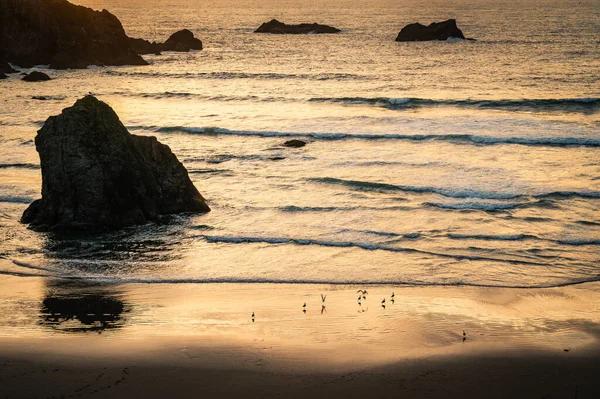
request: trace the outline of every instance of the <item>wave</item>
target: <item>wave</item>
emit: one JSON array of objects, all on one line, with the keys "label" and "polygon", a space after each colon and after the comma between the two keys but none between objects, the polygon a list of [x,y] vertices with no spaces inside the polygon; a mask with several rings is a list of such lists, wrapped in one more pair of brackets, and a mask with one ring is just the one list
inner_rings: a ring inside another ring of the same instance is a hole
[{"label": "wave", "polygon": [[401,253],[415,253],[457,260],[488,261],[524,265],[547,266],[543,263],[524,260],[480,256],[476,255],[440,253],[411,248],[401,247],[384,246],[373,243],[369,243],[352,241],[343,241],[321,240],[280,237],[260,237],[238,236],[216,236],[204,235],[203,237],[207,242],[212,243],[241,244],[253,243],[276,244],[290,244],[304,246],[308,246],[312,245],[316,246],[342,248],[354,248],[372,251],[383,251]]},{"label": "wave", "polygon": [[152,131],[160,133],[182,133],[213,136],[249,136],[267,138],[306,138],[327,141],[350,140],[364,140],[368,141],[389,140],[424,141],[440,141],[461,144],[486,145],[499,145],[506,144],[530,146],[573,147],[600,147],[600,139],[573,137],[540,137],[536,138],[522,137],[504,137],[482,136],[467,134],[448,134],[444,135],[436,134],[382,134],[342,133],[294,132],[232,130],[215,127],[164,126],[156,126],[130,125],[127,129]]},{"label": "wave", "polygon": [[107,70],[102,73],[112,76],[141,77],[168,78],[185,79],[222,79],[226,80],[233,79],[253,79],[268,80],[291,79],[313,80],[317,81],[336,80],[366,80],[373,79],[368,76],[344,73],[329,73],[307,74],[266,73],[225,72],[227,71],[217,72],[171,73],[130,71],[132,72],[116,70]]},{"label": "wave", "polygon": [[21,163],[8,163],[6,164],[0,164],[0,169],[12,168],[33,169],[40,169],[40,165],[39,164]]},{"label": "wave", "polygon": [[28,204],[34,201],[34,199],[30,197],[25,197],[10,195],[5,195],[7,196],[0,195],[0,203],[2,202],[13,203]]},{"label": "wave", "polygon": [[461,234],[450,233],[446,235],[449,238],[458,240],[463,239],[486,240],[495,241],[493,240],[506,241],[521,241],[527,239],[540,239],[536,236],[523,234],[505,235],[496,235],[474,234],[475,235]]},{"label": "wave", "polygon": [[556,242],[560,244],[577,246],[590,245],[600,245],[600,239],[575,239],[571,240],[556,240]]},{"label": "wave", "polygon": [[458,199],[475,198],[493,200],[507,200],[532,197],[533,198],[555,198],[557,199],[577,197],[591,199],[596,199],[600,198],[600,192],[596,191],[555,191],[546,193],[532,194],[487,192],[469,189],[454,189],[420,186],[397,185],[385,183],[369,182],[326,177],[319,178],[310,178],[307,180],[319,183],[333,185],[339,185],[360,191],[389,192],[397,192],[428,193],[437,194],[445,197]]},{"label": "wave", "polygon": [[308,99],[310,102],[329,103],[336,103],[350,105],[372,105],[392,109],[406,109],[428,107],[450,107],[488,109],[518,111],[555,112],[555,111],[592,113],[600,111],[600,98],[591,97],[587,98],[540,99],[498,100],[476,100],[472,99],[458,100],[440,100],[406,97],[408,98],[366,97],[321,97]]},{"label": "wave", "polygon": [[555,283],[529,284],[494,284],[471,282],[459,280],[450,282],[434,282],[415,280],[393,280],[389,279],[383,280],[372,279],[342,280],[312,279],[305,279],[247,278],[228,278],[224,277],[206,278],[163,278],[123,277],[93,276],[45,275],[15,272],[0,270],[0,275],[9,275],[19,277],[32,277],[36,278],[47,277],[72,281],[85,281],[106,284],[146,284],[150,285],[159,284],[276,284],[309,285],[356,286],[390,286],[457,287],[471,287],[494,288],[521,289],[525,288],[534,289],[555,288],[588,283],[600,281],[600,275],[587,278]]}]

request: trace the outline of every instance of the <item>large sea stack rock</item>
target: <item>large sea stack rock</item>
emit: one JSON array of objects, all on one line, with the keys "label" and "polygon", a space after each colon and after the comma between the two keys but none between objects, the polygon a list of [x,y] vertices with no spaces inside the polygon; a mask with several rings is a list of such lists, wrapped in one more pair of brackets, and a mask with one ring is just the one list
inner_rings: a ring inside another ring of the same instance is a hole
[{"label": "large sea stack rock", "polygon": [[313,34],[336,33],[340,32],[341,30],[330,26],[314,23],[310,24],[306,23],[295,25],[288,25],[275,19],[262,24],[259,28],[254,31],[254,33],[290,34]]},{"label": "large sea stack rock", "polygon": [[72,107],[64,109],[60,115],[50,117],[39,131],[35,139],[36,148],[40,156],[42,176],[42,198],[33,202],[22,216],[22,222],[30,224],[34,229],[57,231],[89,230],[93,231],[115,229],[155,220],[159,215],[183,212],[206,212],[210,210],[204,199],[192,183],[185,168],[167,146],[162,144],[154,137],[132,135],[125,128],[114,111],[106,104],[92,96],[86,96],[75,103]]},{"label": "large sea stack rock", "polygon": [[0,52],[5,60],[22,67],[29,67],[42,64],[58,69],[73,68],[84,68],[89,65],[148,65],[131,47],[119,19],[105,10],[97,11],[81,6],[74,5],[65,0],[0,0]]},{"label": "large sea stack rock", "polygon": [[437,23],[432,23],[427,26],[417,23],[410,24],[401,29],[396,39],[397,42],[416,41],[446,40],[449,38],[454,38],[465,39],[465,38],[461,30],[457,27],[455,19],[450,19],[446,21]]}]

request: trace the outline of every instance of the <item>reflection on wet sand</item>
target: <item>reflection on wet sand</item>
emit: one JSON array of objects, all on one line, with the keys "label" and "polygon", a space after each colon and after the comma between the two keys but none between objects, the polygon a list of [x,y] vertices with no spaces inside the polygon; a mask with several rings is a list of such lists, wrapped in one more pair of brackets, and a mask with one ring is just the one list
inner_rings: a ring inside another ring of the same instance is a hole
[{"label": "reflection on wet sand", "polygon": [[86,332],[96,332],[101,333],[105,330],[121,328],[125,322],[124,314],[129,312],[130,306],[121,299],[121,293],[112,287],[78,281],[78,282],[54,280],[46,283],[46,294],[41,304],[40,315],[40,324],[58,331],[71,333]]}]

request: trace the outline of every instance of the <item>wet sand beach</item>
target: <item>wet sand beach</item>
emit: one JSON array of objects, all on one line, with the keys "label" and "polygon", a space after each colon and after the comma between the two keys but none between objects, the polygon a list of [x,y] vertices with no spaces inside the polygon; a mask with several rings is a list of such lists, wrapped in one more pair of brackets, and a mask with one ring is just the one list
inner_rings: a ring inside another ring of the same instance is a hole
[{"label": "wet sand beach", "polygon": [[[596,398],[600,390],[597,374],[600,369],[600,324],[598,283],[543,289],[519,289],[471,287],[355,286],[271,284],[139,284],[107,285],[2,276],[0,281],[3,317],[0,323],[0,397],[16,398],[45,397],[182,397],[196,394],[211,397],[385,397],[435,398],[454,397],[479,398]],[[357,289],[369,290],[359,306]],[[323,312],[321,294],[327,295]],[[386,298],[386,309],[380,304]]]}]

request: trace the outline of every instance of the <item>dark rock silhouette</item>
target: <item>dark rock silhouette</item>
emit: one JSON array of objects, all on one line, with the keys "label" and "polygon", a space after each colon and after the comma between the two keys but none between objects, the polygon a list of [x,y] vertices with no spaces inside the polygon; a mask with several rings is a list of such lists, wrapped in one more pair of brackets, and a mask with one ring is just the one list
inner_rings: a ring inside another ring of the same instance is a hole
[{"label": "dark rock silhouette", "polygon": [[201,50],[203,49],[202,43],[199,39],[195,38],[193,33],[187,29],[183,29],[171,35],[164,44],[167,48],[171,46],[178,46],[182,45],[190,49]]},{"label": "dark rock silhouette", "polygon": [[293,139],[293,140],[286,141],[283,146],[297,148],[304,147],[306,144],[306,142],[297,139]]},{"label": "dark rock silhouette", "polygon": [[163,43],[151,42],[147,40],[138,38],[129,38],[130,46],[139,54],[158,54],[163,51],[187,52],[191,50],[202,50],[203,46],[202,41],[194,37],[194,35],[189,29],[183,29],[173,34]]},{"label": "dark rock silhouette", "polygon": [[317,34],[332,33],[337,33],[341,30],[330,26],[315,23],[309,24],[305,23],[296,25],[288,25],[274,19],[266,23],[263,23],[259,28],[254,31],[254,33],[290,34],[306,34],[313,33]]},{"label": "dark rock silhouette", "polygon": [[457,27],[455,19],[449,19],[449,20],[437,23],[433,23],[427,26],[417,23],[410,24],[401,29],[396,39],[397,42],[416,41],[445,40],[451,37],[465,39],[465,38],[461,30]]},{"label": "dark rock silhouette", "polygon": [[151,42],[147,40],[139,38],[128,38],[130,46],[136,53],[141,55],[146,54],[159,54],[162,50],[162,44],[155,42]]},{"label": "dark rock silhouette", "polygon": [[36,148],[40,156],[42,176],[42,198],[33,202],[24,212],[21,221],[38,230],[67,231],[89,230],[94,231],[116,229],[157,219],[160,215],[184,212],[208,212],[210,208],[191,181],[185,168],[167,146],[162,144],[154,137],[132,135],[125,128],[114,111],[106,104],[89,95],[77,101],[72,107],[64,109],[60,115],[49,117],[35,138]]},{"label": "dark rock silhouette", "polygon": [[119,20],[106,10],[96,11],[86,7],[74,5],[65,0],[1,0],[0,5],[0,52],[5,60],[22,67],[29,67],[42,64],[58,69],[71,68],[84,68],[89,65],[146,65],[147,63],[130,47],[128,39]]},{"label": "dark rock silhouette", "polygon": [[0,71],[0,79],[6,79],[8,76],[5,74],[3,73],[5,72]]},{"label": "dark rock silhouette", "polygon": [[36,71],[34,71],[30,73],[25,75],[22,79],[23,81],[32,82],[47,81],[52,79],[46,74],[42,72]]}]

